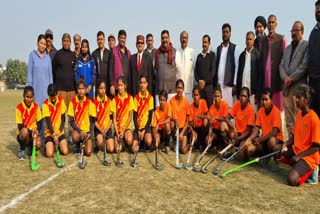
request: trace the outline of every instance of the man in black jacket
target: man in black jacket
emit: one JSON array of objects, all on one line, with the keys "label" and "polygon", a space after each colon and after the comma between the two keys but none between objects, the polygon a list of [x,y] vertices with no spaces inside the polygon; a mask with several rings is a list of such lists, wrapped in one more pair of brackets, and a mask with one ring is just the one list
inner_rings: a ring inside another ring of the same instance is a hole
[{"label": "man in black jacket", "polygon": [[211,39],[209,35],[204,35],[202,39],[202,45],[203,49],[201,53],[197,56],[194,72],[194,76],[199,88],[201,92],[201,98],[205,99],[209,109],[213,102],[213,88],[217,85],[216,66],[216,57],[214,52],[210,51],[209,52],[210,42]]},{"label": "man in black jacket", "polygon": [[[251,90],[251,95],[250,100],[251,104],[255,106],[255,95],[259,92],[257,91],[259,80],[259,78],[261,74],[260,59],[260,53],[254,46],[254,33],[251,31],[246,33],[246,47],[244,51],[240,54],[239,60],[239,64],[237,76],[237,97],[239,97],[240,93],[242,87],[247,87]],[[256,107],[255,110],[257,110]]]},{"label": "man in black jacket", "polygon": [[[97,42],[98,48],[94,51],[93,51],[92,55],[95,61],[96,66],[97,70],[97,74],[95,91],[95,95],[97,95],[97,90],[99,82],[104,81],[105,81],[106,85],[109,81],[108,82],[108,77],[110,62],[110,51],[106,48],[105,47],[105,34],[101,31],[100,30],[97,34]],[[110,96],[109,91],[108,89],[107,92],[108,96]],[[107,89],[108,88],[111,86],[107,85]]]}]

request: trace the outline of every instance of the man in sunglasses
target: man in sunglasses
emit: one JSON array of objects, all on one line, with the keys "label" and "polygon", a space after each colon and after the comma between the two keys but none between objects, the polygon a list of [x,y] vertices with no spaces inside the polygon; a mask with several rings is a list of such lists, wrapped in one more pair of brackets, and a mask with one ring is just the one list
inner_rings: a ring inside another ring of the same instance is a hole
[{"label": "man in sunglasses", "polygon": [[53,44],[53,33],[51,29],[47,29],[45,32],[46,42],[46,48],[45,52],[50,56],[51,60],[52,62],[53,60],[53,59],[57,51]]}]

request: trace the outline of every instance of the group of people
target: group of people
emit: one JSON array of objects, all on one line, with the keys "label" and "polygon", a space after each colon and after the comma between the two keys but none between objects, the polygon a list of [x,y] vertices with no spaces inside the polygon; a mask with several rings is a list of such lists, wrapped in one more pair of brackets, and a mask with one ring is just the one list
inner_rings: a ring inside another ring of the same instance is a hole
[{"label": "group of people", "polygon": [[[202,52],[195,56],[194,50],[188,46],[188,33],[184,30],[180,35],[181,48],[175,49],[170,41],[170,32],[164,29],[161,33],[161,45],[157,50],[153,46],[153,34],[147,34],[146,39],[141,34],[136,37],[137,53],[132,54],[126,46],[126,31],[120,30],[118,34],[118,45],[115,46],[115,37],[111,33],[108,37],[109,49],[105,48],[105,35],[101,30],[97,34],[97,49],[91,53],[88,40],[82,39],[77,33],[73,38],[75,50],[70,50],[71,36],[67,33],[62,36],[62,48],[58,52],[53,45],[53,34],[50,29],[38,36],[38,49],[30,53],[28,65],[28,86],[24,89],[23,100],[16,108],[16,118],[18,126],[17,139],[20,145],[19,158],[24,159],[26,145],[31,145],[33,138],[37,141],[37,149],[41,146],[40,131],[43,126],[46,155],[52,157],[54,150],[54,144],[58,143],[62,154],[68,154],[68,145],[64,129],[65,121],[69,124],[69,140],[79,147],[80,143],[86,143],[86,155],[90,156],[93,148],[92,135],[95,135],[96,147],[102,149],[106,142],[108,152],[113,153],[123,140],[128,145],[132,153],[136,153],[141,140],[149,147],[161,141],[164,152],[171,138],[179,138],[181,153],[187,153],[190,139],[197,139],[198,144],[214,145],[217,151],[229,144],[242,148],[240,156],[243,160],[281,149],[283,156],[275,161],[289,163],[292,167],[288,176],[288,184],[293,185],[301,185],[311,176],[318,175],[320,136],[319,130],[320,98],[310,94],[319,92],[320,68],[319,60],[320,50],[319,32],[320,24],[320,0],[314,4],[317,23],[310,35],[309,42],[303,39],[304,27],[301,21],[294,22],[291,30],[292,42],[288,47],[285,37],[276,32],[277,20],[276,15],[270,15],[267,20],[260,15],[254,20],[255,33],[251,31],[246,33],[246,48],[240,53],[238,46],[231,42],[231,25],[227,23],[222,26],[222,42],[217,48],[216,52],[210,50],[210,35],[202,36]],[[284,143],[283,128],[288,130],[289,140]],[[179,129],[179,136],[174,136],[175,129]],[[317,183],[317,179],[309,179],[311,183]],[[284,128],[284,115],[287,120]],[[268,35],[264,32],[267,27]]]}]

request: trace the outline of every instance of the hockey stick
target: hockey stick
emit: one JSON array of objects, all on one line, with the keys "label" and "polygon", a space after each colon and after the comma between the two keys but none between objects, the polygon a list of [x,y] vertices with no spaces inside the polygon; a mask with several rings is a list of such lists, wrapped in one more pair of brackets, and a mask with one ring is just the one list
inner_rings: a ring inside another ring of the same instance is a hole
[{"label": "hockey stick", "polygon": [[111,163],[112,162],[108,161],[107,156],[107,146],[106,137],[104,133],[103,137],[104,151],[103,157],[104,157],[103,165],[108,166],[112,165],[111,164]]},{"label": "hockey stick", "polygon": [[190,164],[190,160],[193,146],[195,141],[195,137],[193,137],[192,140],[191,145],[190,145],[186,161],[185,168],[186,170],[191,171],[193,168],[192,164],[191,166]]},{"label": "hockey stick", "polygon": [[124,164],[125,163],[121,162],[120,157],[121,148],[124,140],[125,139],[121,138],[120,143],[118,140],[117,153],[117,159],[115,165],[118,167],[122,167]]},{"label": "hockey stick", "polygon": [[159,171],[163,169],[163,165],[159,163],[159,159],[158,161],[159,157],[158,146],[158,140],[156,136],[156,140],[155,142],[156,146],[155,161],[155,169]]},{"label": "hockey stick", "polygon": [[135,168],[139,165],[138,164],[136,161],[137,155],[139,151],[139,149],[142,139],[140,139],[137,146],[136,147],[133,160],[132,160],[131,165],[134,169]]},{"label": "hockey stick", "polygon": [[32,171],[36,171],[39,170],[40,166],[39,164],[36,164],[36,134],[34,134],[33,139],[32,155],[31,160],[31,169]]},{"label": "hockey stick", "polygon": [[183,167],[183,163],[180,162],[179,157],[179,129],[177,126],[176,135],[177,139],[176,140],[176,169],[181,169]]},{"label": "hockey stick", "polygon": [[85,141],[84,143],[80,143],[81,155],[80,154],[79,167],[82,169],[84,169],[87,164],[87,162],[85,162],[84,157],[84,153],[86,145],[86,144],[89,139],[87,139],[87,133],[85,136]]},{"label": "hockey stick", "polygon": [[226,176],[232,172],[233,172],[242,168],[246,166],[251,164],[256,163],[266,158],[279,154],[281,151],[282,150],[277,150],[277,151],[270,153],[261,157],[256,158],[252,160],[240,165],[229,170],[220,175],[221,178],[222,176],[222,178]]},{"label": "hockey stick", "polygon": [[243,145],[240,149],[241,150],[239,150],[233,154],[226,160],[220,163],[218,166],[213,172],[214,175],[217,175],[225,164],[229,161],[235,156],[242,151],[250,144],[251,144],[252,141],[249,141],[248,144]]},{"label": "hockey stick", "polygon": [[232,144],[230,144],[226,147],[216,155],[214,156],[205,163],[201,169],[202,174],[203,173],[207,173],[208,172],[207,167],[217,158],[225,153],[228,149],[232,147]]},{"label": "hockey stick", "polygon": [[205,149],[201,154],[197,161],[195,163],[193,167],[193,170],[197,172],[201,172],[200,171],[199,165],[202,159],[207,152],[210,147],[211,147],[211,143],[207,145]]},{"label": "hockey stick", "polygon": [[65,163],[61,161],[59,147],[59,142],[55,140],[54,141],[56,152],[56,164],[58,168],[63,168],[65,165]]}]

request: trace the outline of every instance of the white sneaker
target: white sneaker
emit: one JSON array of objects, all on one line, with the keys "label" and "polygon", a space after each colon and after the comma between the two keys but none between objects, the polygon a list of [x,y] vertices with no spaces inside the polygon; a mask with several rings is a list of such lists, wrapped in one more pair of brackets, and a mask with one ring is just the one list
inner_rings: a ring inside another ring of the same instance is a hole
[{"label": "white sneaker", "polygon": [[318,183],[318,177],[319,171],[319,167],[317,166],[314,170],[312,174],[311,174],[307,180],[308,183],[313,185]]}]

